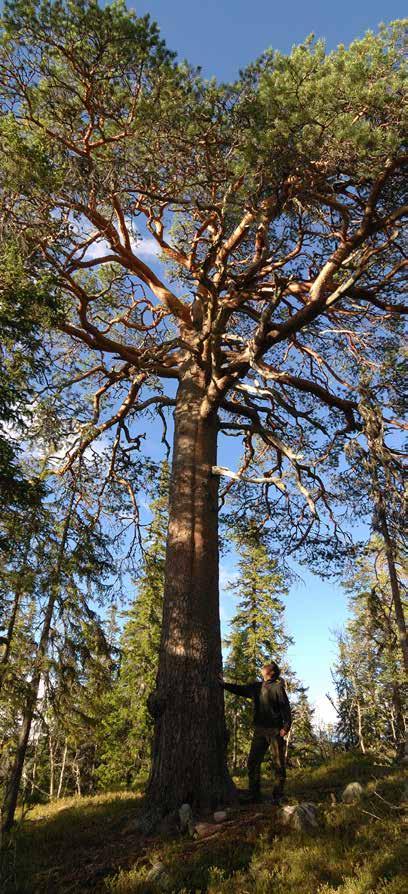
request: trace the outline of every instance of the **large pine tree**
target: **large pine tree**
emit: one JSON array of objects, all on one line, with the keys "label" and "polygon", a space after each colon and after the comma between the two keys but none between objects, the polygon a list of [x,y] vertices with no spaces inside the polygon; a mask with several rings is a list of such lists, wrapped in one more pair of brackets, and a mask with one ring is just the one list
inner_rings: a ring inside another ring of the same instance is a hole
[{"label": "large pine tree", "polygon": [[[267,509],[281,537],[303,543],[313,527],[322,539],[327,498],[322,471],[326,456],[335,457],[358,419],[355,383],[342,380],[342,355],[362,353],[370,364],[373,344],[386,336],[393,318],[403,312],[400,245],[404,200],[403,26],[395,24],[328,55],[321,42],[296,47],[289,57],[269,51],[230,86],[204,82],[197,71],[174,62],[148,19],[129,14],[122,2],[7,0],[1,42],[1,205],[16,239],[27,244],[29,257],[48,272],[61,311],[54,325],[71,389],[88,391],[87,414],[70,413],[67,468],[73,468],[97,437],[109,438],[112,450],[107,477],[123,483],[133,500],[132,478],[127,466],[130,449],[138,448],[141,418],[154,411],[164,420],[166,408],[174,408],[174,432],[163,617],[158,677],[154,759],[148,794],[152,803],[168,810],[187,799],[203,806],[235,797],[226,766],[223,699],[215,681],[221,662],[218,586],[218,479],[221,474],[262,484]],[[216,465],[219,431],[243,437],[247,455],[238,473]],[[148,236],[156,248],[156,260],[142,250]]]}]

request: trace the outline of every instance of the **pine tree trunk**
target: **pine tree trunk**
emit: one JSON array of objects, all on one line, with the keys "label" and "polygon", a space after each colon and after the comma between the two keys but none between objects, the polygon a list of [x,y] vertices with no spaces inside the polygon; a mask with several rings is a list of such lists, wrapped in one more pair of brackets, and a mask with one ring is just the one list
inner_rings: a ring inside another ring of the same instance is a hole
[{"label": "pine tree trunk", "polygon": [[55,766],[55,762],[54,745],[51,732],[49,730],[48,734],[49,756],[50,766],[49,789],[49,799],[53,801],[54,795],[54,784]]},{"label": "pine tree trunk", "polygon": [[360,702],[357,697],[356,704],[357,709],[358,727],[358,733],[359,745],[362,752],[365,755],[366,751],[363,735],[362,724],[362,715]]},{"label": "pine tree trunk", "polygon": [[218,583],[218,479],[211,473],[216,460],[218,422],[216,414],[204,418],[200,415],[203,393],[202,373],[186,373],[180,383],[177,398],[173,458],[170,486],[169,515],[162,633],[156,691],[150,701],[150,709],[155,719],[152,765],[148,789],[149,802],[166,812],[187,802],[196,807],[214,807],[234,800],[235,789],[228,773],[226,759],[226,733],[223,692],[216,679],[222,667]]},{"label": "pine tree trunk", "polygon": [[35,740],[33,765],[30,783],[31,790],[31,794],[33,797],[35,788],[36,781],[37,763],[39,743],[40,738],[40,734],[38,734]]},{"label": "pine tree trunk", "polygon": [[232,755],[233,772],[236,773],[238,768],[238,711],[235,707],[233,718],[233,757]]},{"label": "pine tree trunk", "polygon": [[80,797],[82,793],[81,786],[81,774],[79,764],[77,760],[77,756],[78,752],[77,752],[74,759],[72,768],[75,781],[76,791],[78,796]]},{"label": "pine tree trunk", "polygon": [[58,788],[56,796],[58,800],[61,797],[64,777],[66,762],[68,748],[67,739],[65,741],[62,759],[61,767],[60,771]]}]

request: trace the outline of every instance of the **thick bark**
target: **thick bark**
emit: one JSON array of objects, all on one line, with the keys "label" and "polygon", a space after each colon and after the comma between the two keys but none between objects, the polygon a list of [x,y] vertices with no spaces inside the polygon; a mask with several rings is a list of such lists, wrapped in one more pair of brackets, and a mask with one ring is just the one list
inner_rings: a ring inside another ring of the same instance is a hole
[{"label": "thick bark", "polygon": [[211,473],[216,461],[218,423],[216,413],[205,418],[200,413],[204,390],[200,371],[185,373],[179,385],[175,415],[174,449],[170,487],[169,516],[163,618],[157,688],[149,704],[155,719],[155,732],[151,773],[148,788],[149,802],[165,812],[187,802],[197,807],[214,807],[234,800],[235,789],[228,773],[226,759],[226,733],[223,692],[216,679],[222,666],[218,586],[219,563],[218,554],[218,479]]}]

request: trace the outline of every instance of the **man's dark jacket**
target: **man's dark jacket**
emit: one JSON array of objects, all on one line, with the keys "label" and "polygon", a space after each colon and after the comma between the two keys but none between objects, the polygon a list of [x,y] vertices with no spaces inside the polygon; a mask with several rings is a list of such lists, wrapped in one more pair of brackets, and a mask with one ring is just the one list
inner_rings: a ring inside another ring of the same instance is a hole
[{"label": "man's dark jacket", "polygon": [[259,726],[263,728],[289,731],[291,724],[291,711],[290,706],[283,682],[280,678],[259,682],[255,682],[242,685],[222,682],[223,688],[237,695],[253,699],[254,705],[254,716],[253,720],[254,726]]}]

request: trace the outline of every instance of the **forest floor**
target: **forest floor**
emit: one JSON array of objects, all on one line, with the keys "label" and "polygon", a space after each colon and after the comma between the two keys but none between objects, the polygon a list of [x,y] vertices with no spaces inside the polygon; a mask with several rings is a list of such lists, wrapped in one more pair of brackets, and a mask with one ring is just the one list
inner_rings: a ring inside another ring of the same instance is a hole
[{"label": "forest floor", "polygon": [[[347,754],[317,768],[289,771],[285,804],[313,801],[318,806],[318,827],[311,833],[298,832],[282,826],[278,809],[269,803],[247,806],[232,814],[226,823],[208,830],[204,837],[193,839],[174,832],[147,837],[131,827],[143,805],[142,794],[135,792],[102,794],[94,797],[72,798],[34,807],[17,827],[2,857],[2,894],[79,894],[84,891],[99,894],[146,894],[165,890],[169,892],[207,892],[211,894],[351,894],[406,894],[408,887],[407,811],[401,804],[406,796],[407,774],[395,766],[384,766],[373,758]],[[348,783],[358,781],[365,787],[362,801],[347,806],[340,801],[341,792]],[[162,875],[157,883],[147,881],[148,872],[158,863],[162,864]],[[263,790],[269,791],[266,778]]]}]

